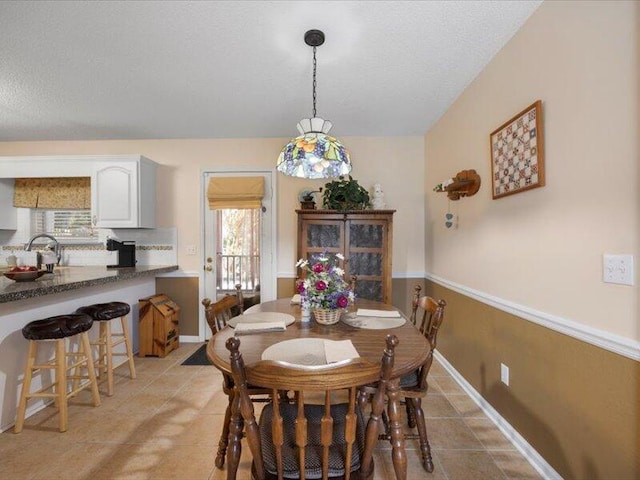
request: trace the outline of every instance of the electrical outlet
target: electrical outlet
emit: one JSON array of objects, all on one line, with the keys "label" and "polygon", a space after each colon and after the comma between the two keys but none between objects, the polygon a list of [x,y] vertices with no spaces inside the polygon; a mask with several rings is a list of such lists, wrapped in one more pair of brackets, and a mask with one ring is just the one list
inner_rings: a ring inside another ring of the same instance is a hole
[{"label": "electrical outlet", "polygon": [[197,247],[194,245],[188,245],[186,248],[186,254],[189,255],[196,255],[197,253]]},{"label": "electrical outlet", "polygon": [[603,281],[606,283],[611,283],[634,286],[634,276],[633,255],[619,255],[603,254]]},{"label": "electrical outlet", "polygon": [[501,364],[501,381],[507,386],[509,386],[509,367],[502,363]]}]

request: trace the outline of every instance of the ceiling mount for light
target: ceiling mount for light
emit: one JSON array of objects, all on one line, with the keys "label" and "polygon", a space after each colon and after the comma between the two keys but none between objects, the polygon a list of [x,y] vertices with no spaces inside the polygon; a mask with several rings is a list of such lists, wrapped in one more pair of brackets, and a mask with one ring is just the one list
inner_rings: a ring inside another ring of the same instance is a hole
[{"label": "ceiling mount for light", "polygon": [[286,175],[304,178],[316,179],[337,177],[348,174],[351,170],[351,162],[346,148],[336,139],[327,135],[333,123],[316,116],[316,49],[324,43],[326,37],[322,31],[313,29],[306,32],[304,36],[305,43],[313,48],[313,103],[312,118],[303,119],[296,125],[300,135],[293,139],[282,149],[277,161],[277,170]]}]

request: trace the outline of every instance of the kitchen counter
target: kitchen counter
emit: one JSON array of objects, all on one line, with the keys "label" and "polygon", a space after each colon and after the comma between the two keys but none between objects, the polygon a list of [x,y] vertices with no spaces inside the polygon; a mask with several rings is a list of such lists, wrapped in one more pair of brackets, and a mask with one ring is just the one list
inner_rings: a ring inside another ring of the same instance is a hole
[{"label": "kitchen counter", "polygon": [[[115,301],[124,302],[130,305],[132,311],[127,316],[128,328],[131,333],[134,352],[138,350],[139,301],[156,293],[156,277],[164,273],[176,271],[179,266],[144,266],[109,269],[97,266],[59,267],[51,274],[46,274],[32,282],[15,282],[0,275],[0,366],[0,392],[0,431],[8,428],[14,423],[29,343],[23,336],[21,330],[30,321],[71,313],[82,306]],[[42,398],[29,401],[27,417],[42,409],[49,399]],[[43,358],[53,358],[56,346],[51,342],[44,342],[38,353]],[[47,379],[47,375],[38,375],[33,378],[32,390],[42,388],[42,378]],[[98,334],[98,326],[94,325],[89,332],[91,340],[95,340]],[[118,352],[124,352],[124,344],[117,345]]]},{"label": "kitchen counter", "polygon": [[154,277],[159,274],[178,270],[177,264],[170,266],[141,266],[126,268],[107,268],[103,266],[58,267],[53,273],[48,273],[33,282],[16,282],[0,275],[0,303],[10,302],[94,286],[112,283],[144,277]]}]

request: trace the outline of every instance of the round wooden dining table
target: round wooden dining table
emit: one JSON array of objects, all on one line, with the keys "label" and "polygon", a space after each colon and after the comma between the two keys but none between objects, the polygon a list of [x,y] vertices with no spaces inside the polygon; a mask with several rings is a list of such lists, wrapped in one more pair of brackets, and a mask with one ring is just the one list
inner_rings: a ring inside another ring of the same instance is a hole
[{"label": "round wooden dining table", "polygon": [[[300,305],[291,303],[291,299],[287,298],[262,303],[254,307],[254,311],[269,312],[278,312],[292,315],[295,319],[294,323],[288,326],[285,331],[277,331],[254,333],[240,336],[240,351],[247,365],[260,361],[263,353],[267,348],[282,341],[303,338],[320,338],[330,340],[350,340],[361,358],[373,363],[380,363],[388,334],[395,334],[399,341],[395,349],[392,379],[387,390],[387,411],[389,419],[389,431],[392,450],[392,459],[397,480],[407,480],[407,464],[404,435],[400,421],[398,392],[400,377],[417,369],[426,361],[430,349],[428,341],[408,319],[402,326],[386,329],[367,329],[351,326],[341,321],[333,325],[322,325],[313,320],[302,322]],[[214,366],[230,376],[229,352],[225,345],[228,338],[235,336],[234,328],[226,327],[211,338],[207,346],[207,356]],[[397,311],[394,307],[380,302],[358,299],[355,306],[350,307],[350,312],[355,312],[356,308],[390,311]]]}]

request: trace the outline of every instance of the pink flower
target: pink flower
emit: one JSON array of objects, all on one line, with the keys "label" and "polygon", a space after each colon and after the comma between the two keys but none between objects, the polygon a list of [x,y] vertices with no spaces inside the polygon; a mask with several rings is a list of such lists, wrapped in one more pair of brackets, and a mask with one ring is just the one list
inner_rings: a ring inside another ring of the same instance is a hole
[{"label": "pink flower", "polygon": [[321,273],[324,271],[324,267],[321,263],[317,263],[313,265],[312,269],[314,273],[319,274],[317,273]]},{"label": "pink flower", "polygon": [[316,290],[321,291],[322,291],[326,290],[327,286],[327,285],[324,281],[320,280],[316,282],[315,286]]},{"label": "pink flower", "polygon": [[346,308],[348,306],[349,302],[347,298],[348,297],[342,296],[337,299],[337,303],[338,307],[342,308]]},{"label": "pink flower", "polygon": [[302,293],[305,291],[304,283],[303,282],[299,282],[297,286],[297,292],[301,294]]}]

